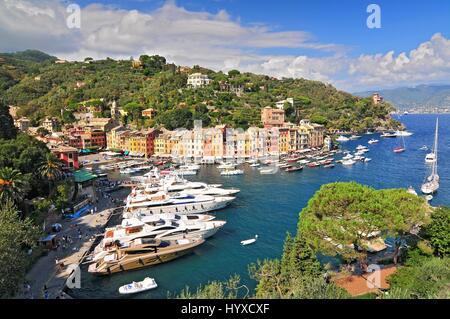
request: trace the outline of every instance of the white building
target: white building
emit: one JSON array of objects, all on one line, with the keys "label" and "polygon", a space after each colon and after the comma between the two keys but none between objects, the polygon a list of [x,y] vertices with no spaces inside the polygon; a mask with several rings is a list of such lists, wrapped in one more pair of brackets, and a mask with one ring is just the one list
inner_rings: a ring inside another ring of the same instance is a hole
[{"label": "white building", "polygon": [[286,103],[288,103],[292,105],[290,106],[294,106],[294,99],[292,98],[288,98],[285,100],[283,100],[276,102],[276,108],[283,110]]},{"label": "white building", "polygon": [[197,88],[205,86],[210,84],[211,83],[211,79],[206,75],[199,73],[194,73],[190,75],[189,74],[187,83],[188,87]]}]

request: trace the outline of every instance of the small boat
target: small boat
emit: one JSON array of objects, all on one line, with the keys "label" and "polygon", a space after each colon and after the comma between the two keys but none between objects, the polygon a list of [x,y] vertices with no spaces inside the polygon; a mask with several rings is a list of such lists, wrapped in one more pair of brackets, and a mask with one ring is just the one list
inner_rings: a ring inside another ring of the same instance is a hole
[{"label": "small boat", "polygon": [[429,149],[428,146],[424,145],[425,146],[422,146],[419,150],[427,151]]},{"label": "small boat", "polygon": [[395,132],[396,136],[402,136],[407,137],[413,135],[413,133],[406,131],[402,131],[398,130]]},{"label": "small boat", "polygon": [[361,138],[361,136],[357,135],[351,135],[350,138],[350,140],[355,140]]},{"label": "small boat", "polygon": [[425,158],[425,162],[431,164],[435,162],[436,160],[436,156],[434,152],[427,154]]},{"label": "small boat", "polygon": [[229,176],[240,175],[244,174],[244,171],[239,169],[225,169],[227,170],[223,170],[220,174],[220,175],[225,176]]},{"label": "small boat", "polygon": [[133,282],[129,284],[120,287],[119,289],[119,293],[122,294],[133,294],[157,288],[157,284],[155,280],[152,278],[146,277],[145,279],[139,282]]},{"label": "small boat", "polygon": [[396,133],[394,132],[384,132],[381,136],[381,137],[386,138],[393,138],[397,137]]},{"label": "small boat", "polygon": [[402,141],[401,145],[394,148],[393,152],[396,153],[402,153],[406,151],[406,149],[404,139],[402,134],[401,136],[401,141]]},{"label": "small boat", "polygon": [[277,173],[278,171],[278,167],[270,167],[268,168],[262,168],[259,170],[260,174],[264,175],[268,175]]},{"label": "small boat", "polygon": [[261,165],[258,163],[254,163],[249,165],[251,166],[249,167],[258,167]]},{"label": "small boat", "polygon": [[372,159],[370,158],[365,158],[363,161],[366,163],[370,162]]},{"label": "small boat", "polygon": [[342,165],[346,166],[350,166],[355,164],[357,162],[352,159],[349,159],[347,160],[342,161]]},{"label": "small boat", "polygon": [[348,160],[353,159],[354,156],[349,153],[350,154],[348,154],[341,159],[345,160]]},{"label": "small boat", "polygon": [[325,168],[334,168],[335,166],[335,164],[328,164],[323,166]]},{"label": "small boat", "polygon": [[341,142],[346,142],[350,140],[350,139],[342,135],[340,136],[336,139],[336,141]]},{"label": "small boat", "polygon": [[286,172],[293,172],[303,170],[304,167],[302,166],[298,167],[290,167],[285,169]]},{"label": "small boat", "polygon": [[251,239],[241,241],[241,245],[246,246],[244,245],[249,245],[255,243],[258,238],[258,235],[255,235],[255,237]]},{"label": "small boat", "polygon": [[433,198],[433,196],[432,195],[429,195],[425,196],[425,198],[428,202],[432,200]]},{"label": "small boat", "polygon": [[376,139],[372,139],[367,142],[370,144],[375,144],[379,142],[380,141]]},{"label": "small boat", "polygon": [[313,163],[309,163],[306,165],[310,168],[320,167],[319,166],[321,165],[317,162],[311,162]]}]

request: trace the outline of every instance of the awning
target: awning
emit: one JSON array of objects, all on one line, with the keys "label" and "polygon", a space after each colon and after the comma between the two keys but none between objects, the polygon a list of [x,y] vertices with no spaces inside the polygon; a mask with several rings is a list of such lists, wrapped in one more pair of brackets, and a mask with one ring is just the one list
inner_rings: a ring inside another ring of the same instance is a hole
[{"label": "awning", "polygon": [[49,234],[51,235],[47,235],[47,236],[40,239],[39,241],[42,242],[48,242],[53,240],[56,236],[55,234]]},{"label": "awning", "polygon": [[82,183],[87,181],[92,180],[98,177],[98,176],[85,170],[78,170],[73,173],[75,182],[78,183]]}]

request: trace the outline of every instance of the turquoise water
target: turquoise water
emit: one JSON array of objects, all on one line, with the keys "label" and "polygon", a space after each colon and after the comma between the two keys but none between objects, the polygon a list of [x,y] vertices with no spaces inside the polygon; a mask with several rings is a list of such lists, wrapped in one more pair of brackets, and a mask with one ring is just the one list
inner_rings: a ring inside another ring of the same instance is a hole
[{"label": "turquoise water", "polygon": [[[339,181],[355,181],[378,188],[401,187],[405,188],[411,185],[418,191],[427,173],[427,167],[423,161],[427,152],[418,149],[424,145],[432,147],[436,115],[410,115],[399,118],[414,135],[405,139],[407,151],[400,154],[393,153],[392,149],[400,143],[398,139],[380,139],[380,143],[369,146],[370,152],[366,155],[373,160],[368,164],[358,163],[351,167],[337,165],[334,169],[316,168],[306,168],[302,171],[291,173],[281,172],[275,175],[260,175],[258,171],[245,165],[245,175],[225,177],[220,176],[217,168],[210,166],[203,167],[199,175],[191,180],[199,180],[211,183],[220,183],[227,187],[236,187],[242,189],[235,201],[229,208],[217,213],[217,218],[228,222],[224,229],[197,249],[194,253],[169,263],[150,268],[104,277],[95,277],[86,272],[82,272],[82,289],[73,292],[75,296],[81,298],[121,298],[117,291],[120,286],[133,281],[141,280],[147,276],[154,277],[159,285],[158,289],[133,296],[133,298],[166,298],[169,292],[174,293],[178,292],[187,285],[194,288],[211,280],[226,280],[233,274],[239,274],[245,284],[252,288],[256,284],[248,277],[247,266],[258,259],[280,257],[286,232],[295,233],[299,214],[309,199],[322,184]],[[433,201],[433,205],[450,205],[450,166],[448,162],[450,155],[450,115],[440,115],[439,172],[441,179],[441,188]],[[378,135],[365,135],[360,140],[343,143],[343,149],[354,150],[358,144],[367,145],[367,141]],[[256,234],[260,235],[258,241],[253,245],[242,247],[239,241],[250,238]]]}]

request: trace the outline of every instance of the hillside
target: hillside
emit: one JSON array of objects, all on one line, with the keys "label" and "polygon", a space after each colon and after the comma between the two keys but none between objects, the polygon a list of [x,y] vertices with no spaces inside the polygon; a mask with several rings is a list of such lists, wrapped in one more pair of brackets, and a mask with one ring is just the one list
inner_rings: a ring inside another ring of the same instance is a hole
[{"label": "hillside", "polygon": [[[128,112],[123,122],[132,122],[139,126],[151,126],[160,123],[171,129],[180,126],[191,127],[194,119],[202,119],[205,126],[223,123],[245,128],[251,125],[260,125],[260,108],[267,106],[274,106],[275,102],[290,97],[296,100],[294,107],[287,105],[285,109],[288,120],[295,122],[302,118],[309,118],[316,122],[324,124],[329,128],[362,130],[378,126],[392,126],[397,124],[388,117],[392,107],[388,103],[373,105],[370,99],[357,97],[341,91],[321,82],[302,79],[284,79],[280,80],[263,75],[244,73],[234,70],[226,74],[205,69],[198,66],[186,69],[167,63],[164,57],[156,56],[140,56],[141,66],[133,65],[131,60],[117,60],[110,59],[94,61],[88,57],[82,62],[74,62],[59,64],[54,63],[55,58],[38,51],[26,51],[13,54],[0,54],[2,75],[0,79],[0,94],[6,104],[20,107],[19,115],[28,116],[35,124],[47,115],[61,117],[65,123],[74,120],[72,113],[80,110],[80,102],[94,99],[98,100],[103,99],[104,111],[98,116],[108,116],[107,102],[116,99],[119,106]],[[209,86],[199,89],[189,89],[186,85],[188,73],[201,72],[208,75],[213,81]],[[155,108],[157,115],[153,120],[141,119],[140,112],[149,107]],[[243,88],[240,95],[229,90],[229,86]]]},{"label": "hillside", "polygon": [[[416,108],[421,108],[425,109],[429,108],[448,109],[450,106],[450,85],[421,85],[414,87],[402,87],[393,89],[389,89],[377,91],[388,101],[400,110],[410,110]],[[355,93],[355,95],[363,97],[371,95],[374,91],[369,91],[365,92]]]}]

